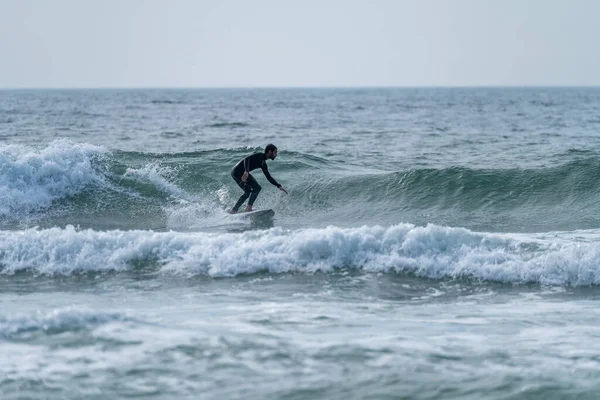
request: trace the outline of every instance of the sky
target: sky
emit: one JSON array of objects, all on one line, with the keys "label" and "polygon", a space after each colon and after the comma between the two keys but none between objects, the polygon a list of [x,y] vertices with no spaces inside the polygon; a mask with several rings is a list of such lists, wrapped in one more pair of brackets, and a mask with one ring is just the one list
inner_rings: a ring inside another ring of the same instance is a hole
[{"label": "sky", "polygon": [[594,0],[0,0],[0,88],[240,87],[533,86],[600,86],[600,1]]}]

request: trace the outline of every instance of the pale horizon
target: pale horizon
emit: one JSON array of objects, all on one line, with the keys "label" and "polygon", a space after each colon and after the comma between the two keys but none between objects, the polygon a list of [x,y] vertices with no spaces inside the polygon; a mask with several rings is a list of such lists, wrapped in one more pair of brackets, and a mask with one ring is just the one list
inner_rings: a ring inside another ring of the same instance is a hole
[{"label": "pale horizon", "polygon": [[428,86],[424,85],[418,86],[314,86],[98,86],[94,87],[90,86],[72,87],[0,87],[0,90],[9,91],[62,90],[96,90],[100,91],[105,90],[205,90],[315,90],[372,89],[600,89],[600,85],[543,85],[538,85],[461,85],[448,85],[444,86],[440,85],[436,86],[432,85]]},{"label": "pale horizon", "polygon": [[291,1],[258,0],[250,3],[239,0],[226,0],[219,2],[180,0],[172,1],[142,0],[93,2],[89,1],[0,0],[0,89],[223,89],[312,88],[591,87],[600,87],[600,53],[595,42],[600,33],[595,17],[600,14],[600,3],[592,0],[542,0],[491,2],[476,0],[458,0],[447,2],[441,0]]}]

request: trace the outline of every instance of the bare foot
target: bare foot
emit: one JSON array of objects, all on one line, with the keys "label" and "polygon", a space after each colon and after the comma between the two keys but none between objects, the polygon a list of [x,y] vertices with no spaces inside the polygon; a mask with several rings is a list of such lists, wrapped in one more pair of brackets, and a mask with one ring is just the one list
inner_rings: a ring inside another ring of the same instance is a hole
[{"label": "bare foot", "polygon": [[232,211],[231,209],[230,214],[237,214],[237,211],[233,210]]},{"label": "bare foot", "polygon": [[252,206],[247,206],[245,210],[245,212],[249,212],[253,211],[253,210]]}]

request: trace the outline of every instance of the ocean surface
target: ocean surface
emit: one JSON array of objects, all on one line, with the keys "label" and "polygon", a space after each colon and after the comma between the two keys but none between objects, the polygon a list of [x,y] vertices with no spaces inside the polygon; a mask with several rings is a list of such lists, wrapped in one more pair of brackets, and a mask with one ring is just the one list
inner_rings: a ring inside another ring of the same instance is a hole
[{"label": "ocean surface", "polygon": [[[0,90],[0,399],[597,399],[600,387],[600,88],[392,88],[380,89],[17,90]],[[226,213],[242,193],[230,176],[231,167],[244,156],[261,151],[269,142],[279,146],[279,157],[268,161],[269,171],[290,195],[269,184],[259,169],[252,173],[263,188],[254,208],[275,210],[274,218],[250,219]]]}]

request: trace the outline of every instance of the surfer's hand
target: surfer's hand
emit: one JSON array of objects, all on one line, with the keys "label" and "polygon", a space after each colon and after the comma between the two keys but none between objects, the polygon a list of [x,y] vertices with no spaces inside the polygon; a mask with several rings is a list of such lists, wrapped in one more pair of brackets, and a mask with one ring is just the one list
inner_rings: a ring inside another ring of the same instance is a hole
[{"label": "surfer's hand", "polygon": [[247,179],[249,174],[248,173],[247,171],[242,175],[241,180],[242,182],[246,182]]},{"label": "surfer's hand", "polygon": [[279,186],[278,189],[282,191],[287,194],[289,193],[281,186]]}]

